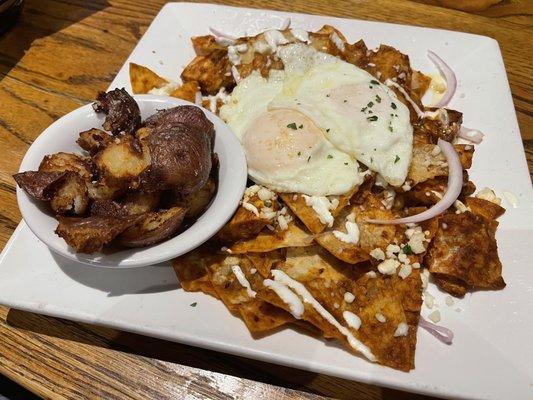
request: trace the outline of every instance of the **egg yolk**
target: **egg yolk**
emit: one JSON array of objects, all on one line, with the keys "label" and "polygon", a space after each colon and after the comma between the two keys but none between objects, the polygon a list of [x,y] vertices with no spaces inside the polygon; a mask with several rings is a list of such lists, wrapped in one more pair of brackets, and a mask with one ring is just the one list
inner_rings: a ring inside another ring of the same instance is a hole
[{"label": "egg yolk", "polygon": [[308,117],[296,111],[288,109],[278,109],[264,112],[250,124],[243,136],[242,142],[247,158],[249,168],[270,175],[275,175],[280,169],[287,170],[295,168],[307,162],[309,158],[319,151],[321,146],[325,139],[321,130]]}]

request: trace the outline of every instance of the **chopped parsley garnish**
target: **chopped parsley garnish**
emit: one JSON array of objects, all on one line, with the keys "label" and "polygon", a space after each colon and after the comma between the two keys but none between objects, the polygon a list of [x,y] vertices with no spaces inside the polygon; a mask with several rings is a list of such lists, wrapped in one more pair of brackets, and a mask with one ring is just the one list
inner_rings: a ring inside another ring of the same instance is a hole
[{"label": "chopped parsley garnish", "polygon": [[377,103],[381,103],[381,97],[378,95],[376,95],[375,99]]},{"label": "chopped parsley garnish", "polygon": [[309,162],[311,157],[310,155],[307,160],[307,162]]},{"label": "chopped parsley garnish", "polygon": [[330,129],[331,128],[327,128],[326,131],[327,132],[329,133]]},{"label": "chopped parsley garnish", "polygon": [[330,95],[328,94],[326,94],[326,97],[330,97]]},{"label": "chopped parsley garnish", "polygon": [[297,128],[296,124],[294,122],[287,125],[287,127],[291,129],[296,130]]},{"label": "chopped parsley garnish", "polygon": [[298,153],[298,156],[301,156],[301,151],[298,151],[297,155]]},{"label": "chopped parsley garnish", "polygon": [[363,112],[368,108],[366,107],[365,107],[361,109],[361,112]]},{"label": "chopped parsley garnish", "polygon": [[297,127],[300,129],[304,128],[303,127],[303,124],[302,124]]},{"label": "chopped parsley garnish", "polygon": [[397,105],[393,102],[392,101],[391,106],[393,109],[397,109]]},{"label": "chopped parsley garnish", "polygon": [[197,306],[197,302],[194,302],[189,305],[192,307],[196,307]]},{"label": "chopped parsley garnish", "polygon": [[376,80],[371,80],[370,83],[375,85],[379,85],[381,83]]},{"label": "chopped parsley garnish", "polygon": [[344,165],[348,165],[349,163],[348,162],[344,162]]},{"label": "chopped parsley garnish", "polygon": [[372,107],[374,104],[371,100],[367,105],[367,107]]},{"label": "chopped parsley garnish", "polygon": [[330,154],[328,154],[327,157],[328,159],[332,159],[334,157]]},{"label": "chopped parsley garnish", "polygon": [[400,158],[397,154],[394,161],[394,165],[395,164],[400,160]]},{"label": "chopped parsley garnish", "polygon": [[366,120],[373,122],[378,120],[378,116],[374,115],[366,118],[368,119]]},{"label": "chopped parsley garnish", "polygon": [[388,127],[390,132],[393,132],[393,128],[394,127],[390,126]]},{"label": "chopped parsley garnish", "polygon": [[406,244],[407,245],[403,246],[402,251],[404,254],[413,254],[413,252],[409,244]]},{"label": "chopped parsley garnish", "polygon": [[271,200],[265,200],[264,203],[265,207],[271,207],[272,203]]}]

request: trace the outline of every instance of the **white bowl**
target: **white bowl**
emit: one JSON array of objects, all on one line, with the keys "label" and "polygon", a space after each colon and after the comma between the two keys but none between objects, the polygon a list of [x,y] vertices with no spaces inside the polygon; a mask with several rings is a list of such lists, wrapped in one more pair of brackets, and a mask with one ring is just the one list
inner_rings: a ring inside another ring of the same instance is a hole
[{"label": "white bowl", "polygon": [[[247,169],[244,151],[236,137],[223,121],[211,112],[202,108],[208,119],[214,124],[216,133],[215,150],[219,157],[220,163],[218,190],[210,206],[198,220],[184,232],[163,242],[145,248],[125,249],[110,253],[83,254],[77,253],[67,245],[65,241],[54,233],[58,223],[45,204],[32,198],[17,186],[17,197],[20,210],[25,221],[34,234],[54,252],[81,263],[99,266],[124,268],[151,265],[168,260],[192,250],[210,238],[228,221],[235,211],[243,195],[247,178]],[[44,155],[62,152],[82,153],[82,149],[76,143],[79,132],[95,127],[100,128],[106,116],[94,112],[92,105],[89,104],[75,110],[56,121],[40,134],[25,154],[20,167],[20,171],[37,170]],[[181,105],[191,105],[192,103],[171,97],[150,95],[135,95],[135,99],[139,105],[142,118],[146,118],[159,110]]]}]

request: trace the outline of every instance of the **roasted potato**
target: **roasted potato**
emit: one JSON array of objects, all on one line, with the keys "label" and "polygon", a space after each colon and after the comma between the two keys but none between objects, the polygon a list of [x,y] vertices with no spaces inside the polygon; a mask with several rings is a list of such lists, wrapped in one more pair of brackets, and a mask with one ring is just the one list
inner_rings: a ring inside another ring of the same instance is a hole
[{"label": "roasted potato", "polygon": [[18,173],[13,176],[18,186],[25,190],[28,195],[38,200],[45,201],[49,201],[53,196],[59,185],[68,173],[69,172],[55,172],[33,171],[25,171],[27,172]]},{"label": "roasted potato", "polygon": [[93,157],[94,162],[100,176],[110,183],[115,182],[120,182],[128,185],[133,179],[138,177],[148,166],[150,162],[150,156],[142,148],[138,140],[132,136],[127,135],[116,139]]},{"label": "roasted potato", "polygon": [[134,133],[139,127],[141,123],[140,109],[134,99],[123,88],[114,90],[107,92],[100,92],[95,103],[93,103],[93,107],[96,112],[102,112],[106,114],[105,123],[102,125],[105,130],[109,131],[115,135],[122,133]]},{"label": "roasted potato", "polygon": [[100,251],[104,245],[110,243],[118,235],[133,225],[144,217],[143,215],[136,215],[127,217],[119,218],[107,216],[94,216],[82,218],[74,217],[58,217],[59,224],[55,232],[66,241],[68,245],[74,248],[76,252],[87,253],[94,253]]},{"label": "roasted potato", "polygon": [[117,239],[118,243],[126,247],[141,247],[151,245],[159,242],[173,235],[180,227],[186,213],[186,209],[181,207],[175,207],[168,210],[164,210],[157,212],[148,213],[135,225],[125,230]]},{"label": "roasted potato", "polygon": [[45,156],[42,161],[39,167],[39,171],[48,172],[63,172],[70,171],[79,175],[84,181],[88,182],[92,180],[93,174],[93,166],[90,158],[71,153],[60,152],[55,154]]},{"label": "roasted potato", "polygon": [[79,175],[70,172],[67,173],[50,200],[50,206],[55,213],[60,214],[66,214],[83,215],[87,209],[89,201],[87,185]]},{"label": "roasted potato", "polygon": [[79,137],[77,141],[78,145],[83,149],[87,151],[92,155],[96,154],[96,153],[104,148],[114,140],[107,132],[94,128],[93,128],[86,131],[80,132]]}]

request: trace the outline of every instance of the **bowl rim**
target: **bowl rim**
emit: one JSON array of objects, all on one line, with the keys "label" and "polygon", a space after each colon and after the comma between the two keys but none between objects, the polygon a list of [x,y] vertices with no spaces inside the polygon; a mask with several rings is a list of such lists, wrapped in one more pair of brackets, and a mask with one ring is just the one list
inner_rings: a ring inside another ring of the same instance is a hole
[{"label": "bowl rim", "polygon": [[[120,250],[109,254],[97,253],[93,254],[77,253],[61,238],[55,234],[54,230],[48,231],[47,224],[39,220],[39,215],[55,218],[51,213],[43,211],[38,205],[39,201],[32,198],[17,185],[16,189],[18,206],[25,222],[33,233],[53,252],[76,262],[87,265],[110,268],[122,268],[141,267],[160,263],[186,253],[201,245],[219,231],[232,216],[237,208],[244,192],[247,180],[247,167],[245,153],[237,137],[231,130],[218,116],[206,109],[188,101],[166,96],[142,94],[133,96],[142,110],[143,105],[155,107],[161,104],[161,109],[182,105],[192,105],[200,108],[215,125],[216,133],[215,146],[218,150],[220,160],[219,179],[217,191],[208,208],[191,226],[181,233],[162,242],[146,247]],[[25,153],[19,168],[19,172],[36,169],[36,159],[42,160],[46,153],[40,148],[45,147],[54,132],[74,120],[89,116],[90,111],[94,114],[94,126],[98,127],[103,118],[94,112],[91,102],[74,110],[55,121],[42,131]],[[223,161],[221,157],[221,151],[227,156]],[[119,258],[117,254],[123,254],[124,258]],[[72,137],[75,144],[76,137]]]}]

